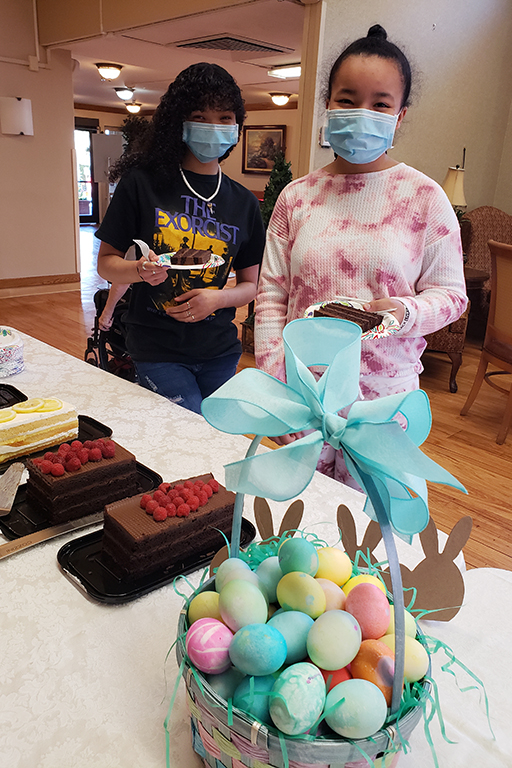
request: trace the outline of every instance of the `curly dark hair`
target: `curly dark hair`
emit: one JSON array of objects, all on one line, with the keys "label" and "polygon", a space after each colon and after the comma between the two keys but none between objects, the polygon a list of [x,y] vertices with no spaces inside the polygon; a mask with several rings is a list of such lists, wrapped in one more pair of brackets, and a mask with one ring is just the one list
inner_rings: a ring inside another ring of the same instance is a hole
[{"label": "curly dark hair", "polygon": [[[216,64],[200,63],[190,66],[182,71],[170,85],[155,112],[149,129],[142,139],[133,150],[125,152],[111,170],[109,177],[111,182],[116,181],[130,169],[134,167],[142,167],[151,172],[158,186],[163,186],[175,180],[186,151],[186,146],[182,140],[183,124],[189,117],[193,111],[206,109],[227,110],[234,112],[240,130],[246,117],[244,103],[240,89],[233,77],[224,69]],[[233,146],[219,159],[224,160],[232,152]]]}]

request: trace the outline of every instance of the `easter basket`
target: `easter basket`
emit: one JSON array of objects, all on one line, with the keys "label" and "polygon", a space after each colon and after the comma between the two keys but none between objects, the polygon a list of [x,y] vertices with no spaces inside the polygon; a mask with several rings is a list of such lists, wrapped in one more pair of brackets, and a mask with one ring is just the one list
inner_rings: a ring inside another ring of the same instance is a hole
[{"label": "easter basket", "polygon": [[[286,326],[282,334],[285,348],[287,385],[256,369],[245,369],[202,402],[203,415],[214,427],[233,434],[278,435],[305,432],[305,436],[279,449],[256,454],[261,437],[255,437],[244,459],[226,466],[226,487],[236,492],[230,557],[238,557],[244,494],[284,501],[295,497],[311,482],[324,441],[343,450],[348,470],[367,493],[365,512],[379,523],[387,557],[394,608],[395,651],[391,706],[382,728],[366,738],[348,739],[327,729],[291,736],[264,724],[220,697],[192,664],[186,653],[187,607],[181,612],[176,646],[177,656],[187,689],[194,749],[211,768],[307,768],[314,766],[325,768],[393,768],[423,713],[425,700],[431,693],[428,673],[404,706],[402,699],[405,656],[405,618],[403,588],[394,534],[410,542],[413,535],[426,527],[429,517],[425,480],[452,485],[464,490],[454,477],[422,453],[418,446],[425,440],[430,428],[430,411],[426,394],[419,390],[368,402],[358,401],[361,330],[355,324],[330,317],[297,320]],[[318,365],[327,367],[319,381],[308,368]],[[214,589],[213,579],[198,591]],[[347,419],[338,413],[351,405]],[[397,415],[406,426],[399,426]]]}]

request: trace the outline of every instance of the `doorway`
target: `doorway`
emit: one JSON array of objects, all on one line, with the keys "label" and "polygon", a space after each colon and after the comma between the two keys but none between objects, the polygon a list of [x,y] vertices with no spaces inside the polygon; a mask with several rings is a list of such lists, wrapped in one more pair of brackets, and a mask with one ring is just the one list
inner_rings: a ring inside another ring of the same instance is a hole
[{"label": "doorway", "polygon": [[94,119],[75,118],[74,143],[77,162],[77,189],[80,224],[99,223],[98,185],[93,179],[93,150],[91,138],[91,134],[96,133],[99,126],[99,121]]}]

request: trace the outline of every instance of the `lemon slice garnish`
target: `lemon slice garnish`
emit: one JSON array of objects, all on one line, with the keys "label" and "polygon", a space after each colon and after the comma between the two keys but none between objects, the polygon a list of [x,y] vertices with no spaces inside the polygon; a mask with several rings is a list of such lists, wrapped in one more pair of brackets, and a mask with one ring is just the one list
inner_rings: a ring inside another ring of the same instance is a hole
[{"label": "lemon slice garnish", "polygon": [[58,410],[62,407],[63,404],[61,400],[57,398],[45,398],[41,406],[37,408],[37,412],[46,412]]},{"label": "lemon slice garnish", "polygon": [[28,413],[37,411],[44,403],[44,400],[41,398],[32,398],[28,400],[23,402],[17,403],[12,406],[13,410],[19,413]]},{"label": "lemon slice garnish", "polygon": [[7,422],[15,418],[16,416],[16,412],[10,408],[3,408],[5,409],[0,409],[0,423]]}]

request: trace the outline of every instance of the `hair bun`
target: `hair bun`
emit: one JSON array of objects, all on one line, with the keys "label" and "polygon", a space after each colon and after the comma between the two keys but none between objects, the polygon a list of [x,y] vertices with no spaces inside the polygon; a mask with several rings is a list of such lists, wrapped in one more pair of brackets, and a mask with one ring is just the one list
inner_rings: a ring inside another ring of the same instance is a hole
[{"label": "hair bun", "polygon": [[368,30],[367,37],[374,37],[382,39],[387,41],[387,33],[385,29],[379,24],[375,24]]}]

